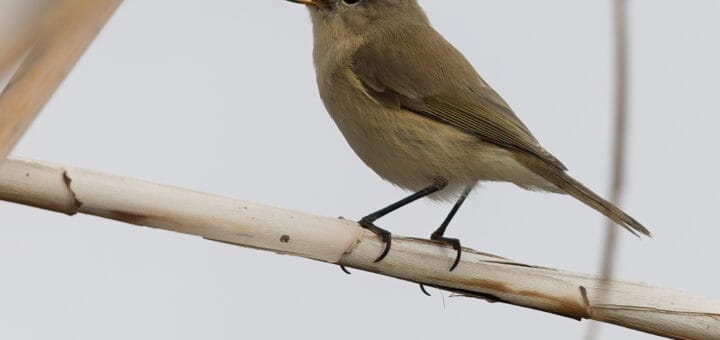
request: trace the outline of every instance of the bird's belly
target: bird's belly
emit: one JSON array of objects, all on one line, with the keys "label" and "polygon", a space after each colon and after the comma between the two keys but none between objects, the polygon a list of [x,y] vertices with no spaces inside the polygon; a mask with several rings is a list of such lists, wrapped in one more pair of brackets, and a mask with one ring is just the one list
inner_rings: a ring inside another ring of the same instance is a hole
[{"label": "bird's belly", "polygon": [[448,181],[448,188],[433,197],[437,199],[450,199],[466,186],[482,181],[508,181],[529,189],[542,189],[547,183],[515,160],[509,151],[481,141],[474,136],[461,131],[451,126],[435,121],[413,112],[402,109],[391,109],[373,102],[367,102],[352,106],[356,108],[363,107],[367,110],[347,109],[346,104],[341,108],[327,105],[332,117],[351,147],[362,160],[367,165],[383,178],[405,189],[417,191],[430,185],[437,180]]}]

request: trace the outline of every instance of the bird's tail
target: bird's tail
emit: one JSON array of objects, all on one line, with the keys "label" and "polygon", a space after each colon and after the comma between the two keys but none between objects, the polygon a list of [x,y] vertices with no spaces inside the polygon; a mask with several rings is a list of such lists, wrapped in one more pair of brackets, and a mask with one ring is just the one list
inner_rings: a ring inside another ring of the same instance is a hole
[{"label": "bird's tail", "polygon": [[651,232],[636,220],[614,205],[601,197],[585,186],[573,178],[564,171],[533,157],[524,157],[522,156],[518,159],[531,170],[566,193],[581,201],[604,215],[637,236],[640,234],[651,237]]}]

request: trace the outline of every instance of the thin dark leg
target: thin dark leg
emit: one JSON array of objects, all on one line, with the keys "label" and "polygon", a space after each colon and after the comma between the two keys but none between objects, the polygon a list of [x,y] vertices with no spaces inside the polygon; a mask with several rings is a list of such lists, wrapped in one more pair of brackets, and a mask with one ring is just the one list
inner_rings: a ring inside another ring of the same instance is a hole
[{"label": "thin dark leg", "polygon": [[[439,228],[431,234],[431,239],[451,244],[457,252],[456,258],[450,269],[452,272],[457,266],[461,258],[462,250],[459,239],[449,238],[445,238],[444,234],[449,224],[472,190],[473,186],[468,186],[463,192]],[[420,283],[420,287],[424,295],[431,296],[426,290],[424,285]]]},{"label": "thin dark leg", "polygon": [[453,207],[448,215],[441,225],[437,230],[432,233],[431,238],[433,240],[440,241],[446,243],[451,244],[457,252],[457,257],[450,270],[450,271],[454,270],[457,266],[460,260],[462,251],[459,239],[447,238],[443,236],[448,226],[465,200],[472,190],[472,186],[468,186],[463,192],[456,203]]},{"label": "thin dark leg", "polygon": [[377,211],[362,218],[361,221],[364,221],[368,223],[371,223],[382,217],[419,199],[427,196],[445,188],[447,183],[443,181],[439,181],[434,184],[423,189],[403,199]]},{"label": "thin dark leg", "polygon": [[427,196],[445,188],[448,182],[444,181],[437,181],[436,183],[384,208],[377,211],[364,217],[358,222],[362,227],[371,231],[380,236],[382,240],[386,245],[383,252],[374,262],[378,262],[385,258],[391,247],[391,233],[384,229],[377,227],[373,222],[382,217],[419,199]]}]

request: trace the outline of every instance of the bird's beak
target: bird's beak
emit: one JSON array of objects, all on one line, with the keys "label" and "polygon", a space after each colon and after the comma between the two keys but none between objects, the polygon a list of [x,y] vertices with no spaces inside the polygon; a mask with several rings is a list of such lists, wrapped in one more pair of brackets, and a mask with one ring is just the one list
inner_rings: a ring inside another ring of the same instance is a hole
[{"label": "bird's beak", "polygon": [[310,6],[323,7],[329,5],[322,0],[286,0],[292,2],[306,5]]}]

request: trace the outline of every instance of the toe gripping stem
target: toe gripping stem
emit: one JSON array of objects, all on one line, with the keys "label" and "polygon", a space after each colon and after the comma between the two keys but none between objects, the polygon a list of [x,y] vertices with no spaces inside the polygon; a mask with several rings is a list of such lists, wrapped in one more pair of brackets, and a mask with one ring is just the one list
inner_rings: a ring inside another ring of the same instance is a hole
[{"label": "toe gripping stem", "polygon": [[390,251],[392,243],[392,236],[391,232],[376,226],[369,218],[364,218],[359,221],[359,223],[362,227],[378,235],[385,244],[385,247],[381,255],[374,260],[374,263],[378,263],[384,259]]}]

